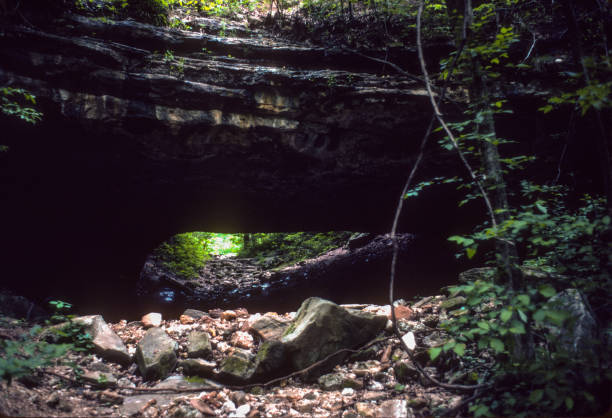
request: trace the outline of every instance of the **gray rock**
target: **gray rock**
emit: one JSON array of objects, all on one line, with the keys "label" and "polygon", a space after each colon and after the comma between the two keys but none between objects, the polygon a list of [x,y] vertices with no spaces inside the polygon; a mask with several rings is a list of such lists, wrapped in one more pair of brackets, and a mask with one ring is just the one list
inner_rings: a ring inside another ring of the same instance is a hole
[{"label": "gray rock", "polygon": [[381,404],[379,408],[380,416],[391,418],[402,418],[415,417],[411,410],[408,406],[406,400],[400,400],[396,399],[394,400],[389,400],[385,401]]},{"label": "gray rock", "polygon": [[340,390],[344,388],[360,389],[363,388],[363,384],[359,381],[350,377],[346,376],[341,373],[329,373],[319,377],[318,382],[322,389],[329,391],[336,390]]},{"label": "gray rock", "polygon": [[195,319],[198,319],[209,315],[205,312],[199,310],[193,309],[186,309],[183,313],[182,315],[185,315],[191,317]]},{"label": "gray rock", "polygon": [[200,359],[187,359],[179,361],[179,366],[183,368],[185,374],[190,375],[194,375],[204,377],[210,377],[214,376],[214,370],[216,366],[216,363]]},{"label": "gray rock", "polygon": [[291,366],[295,369],[303,369],[343,348],[355,348],[374,338],[385,326],[388,319],[384,316],[378,316],[362,312],[345,309],[329,301],[319,298],[310,298],[303,302],[297,313],[294,321],[283,336],[281,340],[285,346]]},{"label": "gray rock", "polygon": [[234,353],[224,359],[221,365],[221,369],[219,375],[219,379],[223,382],[234,383],[239,384],[248,382],[254,374],[254,367],[252,355],[248,351],[240,349],[235,349]]},{"label": "gray rock", "polygon": [[463,272],[459,274],[458,279],[459,283],[466,283],[470,281],[483,280],[490,280],[494,276],[495,272],[495,267],[483,267],[481,268],[473,268]]},{"label": "gray rock", "polygon": [[136,353],[136,360],[141,374],[147,380],[161,379],[167,376],[174,368],[177,361],[176,352],[178,345],[173,339],[169,337],[165,331],[159,328],[152,328],[147,331],[142,340],[138,343]]},{"label": "gray rock", "polygon": [[187,353],[188,357],[196,358],[198,357],[203,358],[208,356],[212,353],[212,349],[210,341],[210,337],[207,332],[199,331],[195,331],[189,334],[187,342]]},{"label": "gray rock", "polygon": [[570,288],[559,293],[550,299],[550,303],[557,309],[567,312],[570,315],[563,327],[549,326],[551,332],[558,337],[562,348],[572,353],[577,354],[586,350],[593,346],[593,342],[596,338],[597,334],[597,325],[586,300],[582,294],[576,289]]},{"label": "gray rock", "polygon": [[93,371],[85,371],[81,377],[84,381],[92,384],[99,387],[113,387],[117,385],[117,379],[113,374],[99,371]]},{"label": "gray rock", "polygon": [[251,326],[251,331],[262,338],[263,340],[280,339],[290,324],[290,322],[281,318],[277,315],[268,313],[255,321]]},{"label": "gray rock", "polygon": [[124,365],[128,365],[132,362],[132,358],[128,352],[123,342],[108,325],[100,315],[92,315],[88,316],[77,317],[73,320],[75,323],[83,325],[85,329],[91,334],[95,352],[102,358],[109,361]]},{"label": "gray rock", "polygon": [[453,297],[446,300],[440,304],[440,308],[448,310],[462,305],[466,302],[466,298],[462,296],[455,296],[457,297]]}]

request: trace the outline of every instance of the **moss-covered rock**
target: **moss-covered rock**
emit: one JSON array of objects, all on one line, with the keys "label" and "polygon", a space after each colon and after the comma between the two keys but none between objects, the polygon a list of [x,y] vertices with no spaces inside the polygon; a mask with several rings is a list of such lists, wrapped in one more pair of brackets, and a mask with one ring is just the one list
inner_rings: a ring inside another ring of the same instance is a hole
[{"label": "moss-covered rock", "polygon": [[147,332],[137,346],[136,355],[136,360],[141,374],[147,380],[161,379],[166,377],[174,368],[177,362],[176,352],[178,345],[165,331],[159,328],[150,328]]},{"label": "moss-covered rock", "polygon": [[230,383],[240,384],[248,382],[251,378],[254,372],[254,366],[251,355],[247,350],[236,349],[233,354],[224,359],[221,365],[221,369],[219,375],[220,380]]},{"label": "moss-covered rock", "polygon": [[384,327],[387,321],[386,316],[379,316],[343,308],[329,301],[319,298],[310,298],[303,302],[293,323],[284,334],[281,341],[285,344],[290,364],[295,369],[303,369],[339,350],[345,348],[355,348],[374,338]]}]

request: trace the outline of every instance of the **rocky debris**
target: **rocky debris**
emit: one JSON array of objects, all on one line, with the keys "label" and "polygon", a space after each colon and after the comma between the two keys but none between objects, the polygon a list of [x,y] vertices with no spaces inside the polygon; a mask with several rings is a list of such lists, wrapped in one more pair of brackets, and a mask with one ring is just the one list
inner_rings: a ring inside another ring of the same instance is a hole
[{"label": "rocky debris", "polygon": [[142,340],[138,343],[136,353],[136,359],[141,375],[147,380],[153,380],[163,378],[169,374],[174,368],[177,361],[176,352],[178,345],[165,331],[159,328],[152,328],[147,331]]},{"label": "rocky debris", "polygon": [[343,348],[354,348],[374,338],[385,326],[387,318],[358,311],[345,309],[329,301],[318,298],[310,298],[303,302],[294,321],[280,340],[286,347],[288,357],[291,364],[295,369],[302,369]]},{"label": "rocky debris", "polygon": [[73,320],[75,323],[82,324],[92,337],[92,342],[98,355],[106,360],[116,362],[123,365],[126,365],[132,362],[132,358],[122,340],[117,336],[100,315],[91,315],[87,316],[78,317]]},{"label": "rocky debris", "polygon": [[207,332],[201,331],[194,331],[189,334],[187,344],[187,356],[197,358],[206,358],[212,353],[212,349],[210,341],[210,336]]},{"label": "rocky debris", "polygon": [[559,309],[568,314],[568,318],[563,327],[548,326],[552,334],[559,336],[559,341],[565,350],[576,355],[589,350],[593,346],[593,342],[597,337],[597,325],[587,301],[578,289],[570,288],[556,294],[549,301],[555,309]]},{"label": "rocky debris", "polygon": [[[158,350],[166,346],[170,357],[179,358],[177,371],[187,376],[173,375],[161,382],[143,372],[137,373],[138,366],[125,368],[94,356],[85,356],[81,353],[71,353],[68,360],[83,367],[86,378],[83,388],[67,386],[57,377],[43,374],[37,386],[27,388],[21,381],[14,381],[10,387],[2,383],[0,398],[0,413],[14,415],[23,411],[32,416],[70,415],[75,416],[111,415],[116,416],[225,416],[274,417],[297,416],[357,416],[361,413],[373,416],[427,416],[433,414],[433,408],[444,408],[456,401],[451,393],[431,385],[425,386],[406,354],[399,349],[399,342],[394,338],[380,341],[343,361],[340,357],[334,359],[333,370],[326,374],[303,375],[284,379],[277,384],[245,387],[244,389],[223,387],[218,382],[237,384],[248,382],[267,382],[272,378],[286,376],[294,369],[282,339],[264,339],[251,329],[252,323],[267,315],[253,314],[235,308],[236,317],[223,317],[223,310],[212,310],[187,324],[175,319],[166,319],[162,327],[145,330],[141,321],[120,321],[110,326],[125,343],[129,351],[144,353],[143,346],[154,345]],[[411,309],[413,313],[408,319],[400,319],[401,326],[413,330],[418,350],[424,350],[424,342],[432,331],[419,322],[428,316],[441,314],[440,303],[446,298],[434,297]],[[351,305],[352,309],[336,306],[330,309],[328,301],[320,300],[305,301],[305,311],[316,305],[340,318],[363,315],[382,324],[389,313],[389,306]],[[189,340],[199,333],[206,333],[211,346],[205,358],[188,358]],[[298,327],[307,326],[309,321],[301,322],[309,315],[287,313],[268,315]],[[238,332],[252,332],[253,346],[245,350],[236,346],[234,336]],[[140,389],[187,389],[182,393],[133,393],[129,387]],[[52,371],[70,377],[75,372],[66,366],[55,366]],[[447,369],[434,365],[426,368],[438,377]],[[163,341],[159,345],[149,344],[153,339]],[[310,345],[304,345],[303,350],[311,350]],[[57,391],[60,397],[50,396]]]},{"label": "rocky debris", "polygon": [[162,315],[159,313],[148,313],[142,317],[141,322],[142,322],[145,329],[162,326],[161,325],[162,319]]}]

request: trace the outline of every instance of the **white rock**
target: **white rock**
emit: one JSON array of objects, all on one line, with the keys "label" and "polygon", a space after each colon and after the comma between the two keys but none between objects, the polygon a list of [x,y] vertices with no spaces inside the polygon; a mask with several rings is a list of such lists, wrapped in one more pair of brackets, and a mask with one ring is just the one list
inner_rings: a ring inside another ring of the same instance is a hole
[{"label": "white rock", "polygon": [[384,386],[382,383],[375,381],[373,381],[369,386],[369,390],[376,391],[380,391],[384,390]]},{"label": "white rock", "polygon": [[227,400],[222,406],[222,408],[221,408],[224,413],[232,413],[236,411],[236,407],[233,401],[229,400]]},{"label": "white rock", "polygon": [[411,331],[407,333],[402,337],[402,340],[410,350],[414,350],[416,346],[415,336],[414,335],[412,331]]},{"label": "white rock", "polygon": [[244,404],[239,407],[234,412],[229,415],[230,418],[242,418],[246,417],[249,413],[251,409],[250,405],[248,404]]},{"label": "white rock", "polygon": [[354,393],[355,392],[353,388],[344,388],[341,393],[344,396],[352,396]]}]

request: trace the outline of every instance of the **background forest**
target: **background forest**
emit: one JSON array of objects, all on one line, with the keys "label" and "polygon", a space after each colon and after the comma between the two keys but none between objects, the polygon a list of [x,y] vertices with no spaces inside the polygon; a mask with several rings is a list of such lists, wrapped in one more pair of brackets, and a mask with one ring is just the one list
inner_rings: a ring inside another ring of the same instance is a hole
[{"label": "background forest", "polygon": [[[489,268],[449,290],[451,296],[463,298],[465,306],[441,325],[448,333],[447,343],[428,352],[432,362],[460,362],[465,372],[450,383],[472,392],[468,411],[476,416],[587,415],[601,413],[610,406],[612,333],[610,296],[612,288],[612,102],[612,65],[609,54],[612,20],[611,5],[607,1],[451,0],[428,1],[356,0],[259,1],[255,0],[67,0],[56,2],[56,7],[68,7],[79,13],[102,19],[131,19],[184,30],[194,29],[190,16],[203,14],[249,25],[254,16],[265,16],[256,22],[286,38],[354,52],[387,67],[387,72],[412,77],[422,82],[431,99],[432,119],[421,145],[421,152],[434,144],[440,152],[455,151],[464,169],[451,177],[419,178],[417,159],[398,203],[398,212],[426,189],[452,182],[465,196],[455,204],[468,207],[482,219],[479,225],[466,225],[463,233],[449,236],[467,265],[486,264]],[[241,234],[231,235],[192,232],[177,235],[157,249],[155,254],[168,268],[185,277],[197,274],[210,256],[229,253],[262,259],[281,254],[276,265],[298,261],[341,245],[349,236],[344,233]],[[2,113],[34,124],[40,119],[34,96],[16,86],[0,88]],[[528,129],[535,138],[532,149],[505,135],[521,105],[512,102],[519,96],[537,104],[536,124]],[[410,74],[392,59],[397,50],[415,47],[419,50],[421,74]],[[584,314],[572,308],[580,304],[596,322],[596,337],[568,336],[560,330],[573,326],[581,327]],[[437,66],[427,68],[423,42],[450,46],[451,52]],[[181,58],[167,50],[164,57],[180,72]],[[233,35],[222,29],[218,36]]]}]

